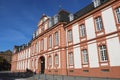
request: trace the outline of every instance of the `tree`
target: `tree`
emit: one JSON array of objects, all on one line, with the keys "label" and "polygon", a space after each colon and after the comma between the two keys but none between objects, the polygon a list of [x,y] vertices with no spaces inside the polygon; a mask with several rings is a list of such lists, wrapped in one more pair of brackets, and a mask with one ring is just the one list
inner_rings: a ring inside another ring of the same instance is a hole
[{"label": "tree", "polygon": [[0,57],[0,71],[10,70],[11,66],[11,64],[6,61],[8,60],[6,60],[2,57]]}]

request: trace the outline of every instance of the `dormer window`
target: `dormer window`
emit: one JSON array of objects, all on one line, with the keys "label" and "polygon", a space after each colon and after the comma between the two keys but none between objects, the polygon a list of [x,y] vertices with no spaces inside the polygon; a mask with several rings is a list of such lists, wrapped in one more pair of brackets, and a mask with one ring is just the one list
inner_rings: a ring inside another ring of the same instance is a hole
[{"label": "dormer window", "polygon": [[38,31],[36,31],[36,36],[38,36]]},{"label": "dormer window", "polygon": [[45,31],[44,30],[44,25],[42,25],[41,28],[41,32]]},{"label": "dormer window", "polygon": [[42,21],[45,22],[45,18],[43,18]]},{"label": "dormer window", "polygon": [[22,49],[24,49],[24,45],[22,45]]},{"label": "dormer window", "polygon": [[55,15],[54,18],[54,24],[58,23],[58,15]]},{"label": "dormer window", "polygon": [[53,18],[49,18],[49,22],[48,25],[49,23],[48,28],[52,27],[53,23]]},{"label": "dormer window", "polygon": [[19,47],[18,50],[19,51],[22,49]]},{"label": "dormer window", "polygon": [[101,1],[99,0],[93,0],[94,6],[94,7],[98,7],[101,3]]},{"label": "dormer window", "polygon": [[72,14],[69,15],[69,19],[71,22],[74,18],[74,15]]},{"label": "dormer window", "polygon": [[47,27],[51,27],[52,25],[52,21],[50,17],[49,20],[49,26]]},{"label": "dormer window", "polygon": [[34,32],[33,35],[33,40],[35,38],[36,34]]}]

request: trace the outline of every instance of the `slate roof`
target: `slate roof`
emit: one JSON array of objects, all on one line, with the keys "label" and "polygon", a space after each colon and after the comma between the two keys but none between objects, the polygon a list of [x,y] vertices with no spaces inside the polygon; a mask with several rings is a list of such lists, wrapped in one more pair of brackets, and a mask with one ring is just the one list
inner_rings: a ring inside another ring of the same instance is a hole
[{"label": "slate roof", "polygon": [[[94,4],[93,2],[91,3],[84,8],[80,10],[74,14],[75,19],[76,19],[82,16],[95,9]],[[110,0],[101,0],[101,5],[98,6],[98,7],[105,3],[109,1]],[[96,8],[97,8],[97,7],[96,6]]]},{"label": "slate roof", "polygon": [[84,8],[80,10],[74,14],[75,19],[80,17],[86,14],[94,9],[94,4],[92,3],[90,4]]},{"label": "slate roof", "polygon": [[30,41],[29,43],[18,46],[15,45],[14,48],[16,51],[17,52],[18,52],[30,46],[31,45]]}]

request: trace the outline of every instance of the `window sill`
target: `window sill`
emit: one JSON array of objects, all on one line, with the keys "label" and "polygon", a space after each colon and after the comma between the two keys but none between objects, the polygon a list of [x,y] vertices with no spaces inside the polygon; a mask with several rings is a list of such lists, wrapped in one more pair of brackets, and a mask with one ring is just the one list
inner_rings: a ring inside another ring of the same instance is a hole
[{"label": "window sill", "polygon": [[73,66],[75,65],[69,64],[69,66]]},{"label": "window sill", "polygon": [[49,65],[49,68],[53,67],[51,66],[53,65]]},{"label": "window sill", "polygon": [[48,49],[52,49],[52,47],[48,47]]},{"label": "window sill", "polygon": [[86,38],[86,34],[85,36],[81,36],[80,39],[82,39]]},{"label": "window sill", "polygon": [[59,65],[60,64],[55,64],[55,67],[58,67]]},{"label": "window sill", "polygon": [[45,50],[41,50],[39,51],[43,51]]},{"label": "window sill", "polygon": [[73,43],[73,39],[72,41],[68,41],[68,43]]},{"label": "window sill", "polygon": [[98,31],[96,31],[96,35],[97,34],[104,32],[104,29]]},{"label": "window sill", "polygon": [[108,61],[100,61],[100,63],[108,63],[110,61],[106,60]]},{"label": "window sill", "polygon": [[58,45],[54,45],[54,48],[60,46]]},{"label": "window sill", "polygon": [[84,63],[81,65],[89,65],[89,63]]}]

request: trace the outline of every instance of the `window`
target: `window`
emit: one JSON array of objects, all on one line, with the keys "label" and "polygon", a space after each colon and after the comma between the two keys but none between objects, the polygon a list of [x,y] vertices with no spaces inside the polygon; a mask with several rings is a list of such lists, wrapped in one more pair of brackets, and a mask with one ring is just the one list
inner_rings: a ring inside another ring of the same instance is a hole
[{"label": "window", "polygon": [[58,32],[55,32],[54,36],[55,34],[55,45],[58,45],[59,43],[59,36]]},{"label": "window", "polygon": [[95,7],[99,6],[101,4],[100,1],[101,0],[93,0],[94,6]]},{"label": "window", "polygon": [[34,47],[36,47],[34,43],[33,47],[34,49],[33,48],[33,53],[37,52],[36,51],[36,48]]},{"label": "window", "polygon": [[32,60],[32,68],[34,68],[34,60]]},{"label": "window", "polygon": [[44,26],[42,24],[41,28],[41,32],[45,31],[44,30]]},{"label": "window", "polygon": [[44,40],[42,38],[41,43],[41,50],[45,49],[44,48]]},{"label": "window", "polygon": [[87,64],[88,62],[88,54],[86,49],[83,49],[82,52],[82,58],[83,64]]},{"label": "window", "polygon": [[59,57],[56,53],[55,58],[55,64],[58,65],[59,63]]},{"label": "window", "polygon": [[52,35],[50,35],[49,38],[49,48],[53,47],[52,46]]},{"label": "window", "polygon": [[38,35],[38,30],[35,31],[36,35],[37,37]]},{"label": "window", "polygon": [[80,36],[82,37],[86,36],[85,25],[83,24],[81,25],[80,26]]},{"label": "window", "polygon": [[38,46],[39,46],[37,41],[36,46],[36,51],[38,54],[39,48]]},{"label": "window", "polygon": [[33,36],[33,40],[36,36],[36,33],[34,31]]},{"label": "window", "polygon": [[71,22],[74,18],[74,15],[72,14],[71,15],[70,13],[69,18]]},{"label": "window", "polygon": [[52,64],[52,58],[53,57],[49,56],[48,61],[48,65],[51,66]]},{"label": "window", "polygon": [[101,45],[103,46],[99,46],[100,56],[100,60],[103,61],[107,61],[108,60],[106,47],[105,45]]},{"label": "window", "polygon": [[48,28],[50,28],[52,25],[52,18],[49,18],[49,23],[47,24],[49,24]]},{"label": "window", "polygon": [[73,65],[73,53],[71,53],[73,52],[69,53],[69,64],[72,65]]},{"label": "window", "polygon": [[101,31],[103,28],[102,20],[100,16],[95,19],[97,31]]},{"label": "window", "polygon": [[116,8],[115,12],[116,10],[117,20],[119,24],[120,22],[120,7]]},{"label": "window", "polygon": [[68,42],[71,42],[72,40],[72,30],[68,30]]},{"label": "window", "polygon": [[58,21],[58,15],[55,15],[54,18],[54,23],[55,25]]}]

